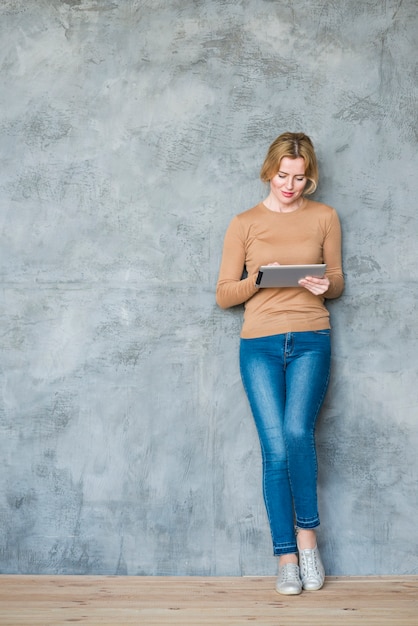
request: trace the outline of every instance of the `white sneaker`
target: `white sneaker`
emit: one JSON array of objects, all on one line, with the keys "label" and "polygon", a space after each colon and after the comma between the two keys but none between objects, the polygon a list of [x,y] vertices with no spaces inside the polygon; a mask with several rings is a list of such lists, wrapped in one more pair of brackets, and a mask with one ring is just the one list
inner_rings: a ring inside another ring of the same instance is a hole
[{"label": "white sneaker", "polygon": [[299,561],[302,584],[304,590],[313,591],[321,589],[325,580],[325,572],[317,545],[314,549],[309,549],[299,550]]},{"label": "white sneaker", "polygon": [[299,566],[293,563],[289,563],[279,567],[279,575],[276,584],[276,591],[281,594],[286,595],[299,595],[302,591],[302,582],[301,582]]}]

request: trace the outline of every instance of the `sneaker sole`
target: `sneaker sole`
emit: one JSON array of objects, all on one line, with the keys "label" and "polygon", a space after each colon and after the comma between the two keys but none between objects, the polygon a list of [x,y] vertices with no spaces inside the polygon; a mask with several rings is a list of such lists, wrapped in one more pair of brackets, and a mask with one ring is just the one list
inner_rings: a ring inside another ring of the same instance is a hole
[{"label": "sneaker sole", "polygon": [[278,594],[283,595],[299,595],[302,593],[302,589],[299,591],[281,591],[276,588],[275,590]]}]

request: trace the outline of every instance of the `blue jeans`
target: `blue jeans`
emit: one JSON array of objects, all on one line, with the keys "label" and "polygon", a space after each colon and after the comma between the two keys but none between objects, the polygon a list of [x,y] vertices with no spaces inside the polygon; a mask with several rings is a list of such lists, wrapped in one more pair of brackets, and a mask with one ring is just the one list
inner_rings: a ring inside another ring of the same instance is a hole
[{"label": "blue jeans", "polygon": [[326,393],[330,371],[330,331],[326,329],[320,331],[288,333],[252,339],[240,339],[240,364],[242,380],[254,418],[260,440],[263,464],[263,493],[272,536],[274,555],[278,556],[297,552],[295,524],[300,528],[311,529],[319,525],[317,501],[317,464],[315,444],[315,423]]}]

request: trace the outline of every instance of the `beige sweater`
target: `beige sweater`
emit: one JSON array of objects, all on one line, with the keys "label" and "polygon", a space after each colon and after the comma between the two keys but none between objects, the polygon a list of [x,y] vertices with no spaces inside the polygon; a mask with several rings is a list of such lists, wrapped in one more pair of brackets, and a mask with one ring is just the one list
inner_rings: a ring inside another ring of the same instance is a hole
[{"label": "beige sweater", "polygon": [[[344,287],[341,258],[341,229],[337,213],[334,209],[324,204],[305,199],[299,210],[288,213],[279,213],[271,211],[262,203],[234,217],[227,229],[216,292],[216,299],[219,307],[226,308],[245,303],[245,310],[241,336],[245,338],[253,338],[281,333],[329,329],[329,314],[324,304],[324,298],[336,298],[341,295]],[[327,264],[326,276],[330,279],[330,287],[323,296],[316,296],[304,288],[257,288],[255,284],[259,267],[274,262],[282,264],[314,264],[323,262]],[[243,278],[244,268],[248,276]]]}]

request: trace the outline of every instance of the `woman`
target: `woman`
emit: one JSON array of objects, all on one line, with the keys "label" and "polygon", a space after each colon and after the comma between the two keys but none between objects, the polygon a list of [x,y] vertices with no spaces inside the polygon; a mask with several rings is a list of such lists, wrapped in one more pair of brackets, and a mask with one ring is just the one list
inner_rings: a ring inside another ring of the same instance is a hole
[{"label": "woman", "polygon": [[[271,144],[261,170],[261,180],[269,184],[269,194],[263,202],[233,218],[226,233],[216,295],[218,306],[226,308],[244,303],[245,309],[240,342],[240,361],[241,375],[260,439],[263,463],[263,493],[271,531],[274,555],[279,556],[279,574],[275,589],[282,594],[299,594],[303,590],[318,590],[323,586],[325,574],[317,546],[315,529],[319,524],[317,501],[317,465],[315,445],[315,424],[328,386],[330,367],[330,322],[324,300],[339,297],[344,287],[341,259],[341,229],[336,211],[327,205],[310,200],[305,196],[314,192],[318,181],[317,161],[311,139],[303,133],[283,133]],[[326,263],[327,269],[323,278],[307,276],[299,282],[300,287],[284,288],[258,288],[256,283],[259,267],[263,265],[319,264]]]}]

